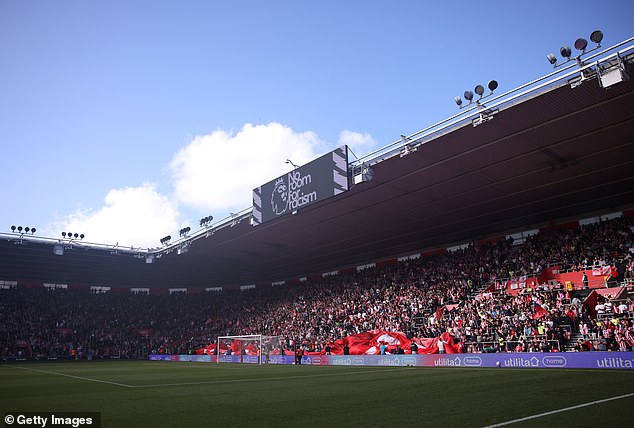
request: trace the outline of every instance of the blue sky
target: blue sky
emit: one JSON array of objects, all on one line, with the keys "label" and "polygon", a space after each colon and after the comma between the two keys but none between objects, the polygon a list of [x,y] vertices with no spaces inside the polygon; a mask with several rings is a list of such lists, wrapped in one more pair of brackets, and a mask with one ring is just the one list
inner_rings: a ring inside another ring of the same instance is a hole
[{"label": "blue sky", "polygon": [[211,214],[217,219],[251,205],[251,189],[289,170],[286,159],[301,165],[342,144],[349,144],[358,156],[390,143],[458,112],[452,97],[496,78],[501,93],[553,71],[544,56],[600,28],[604,33],[603,46],[608,47],[634,35],[634,5],[628,1],[521,2],[313,1],[0,1],[0,136],[4,209],[0,210],[0,231],[9,232],[11,225],[37,227],[39,236],[59,237],[63,230],[84,233],[90,242],[153,247],[167,234],[177,237],[179,228],[187,226],[197,229],[199,219]]}]

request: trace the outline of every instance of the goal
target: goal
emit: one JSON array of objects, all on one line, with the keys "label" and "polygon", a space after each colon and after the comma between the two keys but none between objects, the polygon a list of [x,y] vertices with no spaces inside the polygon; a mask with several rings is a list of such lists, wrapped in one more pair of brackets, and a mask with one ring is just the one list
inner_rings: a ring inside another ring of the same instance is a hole
[{"label": "goal", "polygon": [[264,364],[269,363],[269,355],[279,349],[282,337],[278,336],[254,335],[239,335],[237,336],[219,336],[217,342],[218,357],[216,362],[231,363]]}]

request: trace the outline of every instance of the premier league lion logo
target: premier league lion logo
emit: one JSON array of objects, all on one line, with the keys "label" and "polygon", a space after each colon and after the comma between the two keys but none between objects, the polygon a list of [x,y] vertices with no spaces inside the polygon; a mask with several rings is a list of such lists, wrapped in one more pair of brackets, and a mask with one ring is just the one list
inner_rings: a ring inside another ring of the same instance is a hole
[{"label": "premier league lion logo", "polygon": [[274,189],[272,193],[271,202],[272,211],[277,215],[283,214],[287,210],[288,204],[288,188],[282,179],[278,179],[275,183]]}]

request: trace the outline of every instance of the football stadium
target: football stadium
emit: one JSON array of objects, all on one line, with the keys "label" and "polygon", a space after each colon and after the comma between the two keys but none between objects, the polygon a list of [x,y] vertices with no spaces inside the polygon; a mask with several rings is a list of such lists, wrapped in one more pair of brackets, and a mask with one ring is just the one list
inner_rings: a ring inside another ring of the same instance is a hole
[{"label": "football stadium", "polygon": [[0,408],[7,426],[275,426],[565,426],[630,425],[634,417],[634,83],[634,37],[610,46],[601,46],[603,35],[597,30],[558,57],[548,56],[553,72],[504,93],[493,80],[455,98],[458,113],[359,158],[344,145],[253,189],[253,205],[224,219],[202,218],[197,228],[183,228],[178,237],[164,236],[161,247],[144,249],[92,243],[72,231],[51,239],[19,224],[0,234]]}]

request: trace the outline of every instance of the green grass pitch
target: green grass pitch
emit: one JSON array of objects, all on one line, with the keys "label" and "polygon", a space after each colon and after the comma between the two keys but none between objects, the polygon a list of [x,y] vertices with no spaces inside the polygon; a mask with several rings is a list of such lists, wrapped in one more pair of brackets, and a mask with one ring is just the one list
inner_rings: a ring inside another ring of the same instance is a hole
[{"label": "green grass pitch", "polygon": [[297,426],[314,427],[405,427],[431,426],[483,427],[563,409],[567,410],[514,423],[509,426],[630,426],[634,420],[634,395],[574,408],[578,405],[634,393],[634,372],[610,370],[427,368],[422,367],[260,366],[252,365],[132,361],[0,364],[0,413],[46,411],[60,412],[97,411],[102,413],[102,427],[234,427],[238,426],[277,427]]}]

